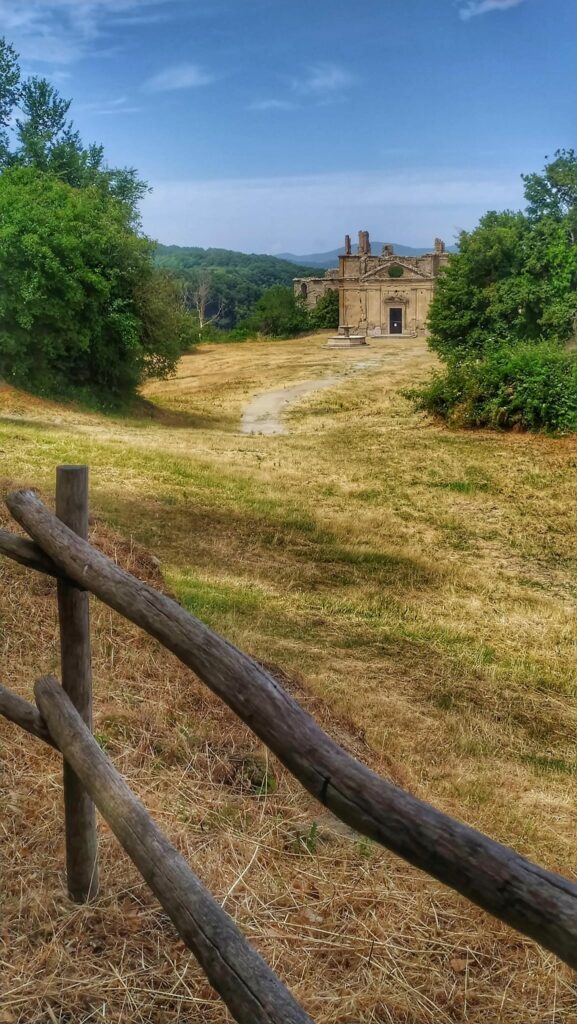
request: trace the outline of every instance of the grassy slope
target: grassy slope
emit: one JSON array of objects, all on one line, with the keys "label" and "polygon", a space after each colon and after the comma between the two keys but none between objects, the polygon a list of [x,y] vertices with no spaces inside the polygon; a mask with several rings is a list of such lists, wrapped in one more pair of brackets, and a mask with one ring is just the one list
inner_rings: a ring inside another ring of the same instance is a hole
[{"label": "grassy slope", "polygon": [[[571,871],[575,655],[574,602],[575,527],[573,507],[577,448],[573,440],[451,432],[412,412],[397,390],[427,373],[432,361],[422,342],[376,342],[365,359],[385,353],[381,368],[346,376],[338,388],[313,396],[291,411],[289,437],[243,437],[236,432],[241,409],[250,394],[358,363],[358,351],[328,352],[317,339],[207,348],[182,362],[177,380],[149,387],[138,417],[117,421],[31,400],[8,389],[0,394],[0,440],[6,481],[37,484],[49,498],[58,461],[90,462],[97,542],[148,579],[158,580],[158,569],[140,545],[158,557],[166,583],[191,611],[263,661],[281,668],[290,686],[340,740],[385,775],[553,868]],[[569,1022],[573,1013],[566,972],[549,956],[386,853],[334,826],[232,717],[157,646],[105,610],[95,608],[96,728],[120,766],[171,835],[226,904],[319,1021],[432,1022],[444,1021]],[[195,968],[103,828],[104,896],[95,909],[72,912],[62,897],[57,758],[0,724],[9,806],[3,843],[8,876],[3,917],[15,953],[7,976],[13,1020],[45,1021],[49,1005],[56,1019],[149,1021],[226,1018]],[[4,620],[2,678],[29,694],[32,676],[57,667],[53,586],[3,564],[0,609]]]}]

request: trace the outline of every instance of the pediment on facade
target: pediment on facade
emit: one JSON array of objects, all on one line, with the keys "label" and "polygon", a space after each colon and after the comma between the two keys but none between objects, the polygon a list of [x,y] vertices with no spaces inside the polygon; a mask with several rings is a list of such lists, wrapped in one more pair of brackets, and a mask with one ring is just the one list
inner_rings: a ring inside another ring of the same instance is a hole
[{"label": "pediment on facade", "polygon": [[[416,269],[409,260],[394,256],[384,257],[380,259],[377,265],[373,267],[360,277],[360,280],[364,282],[371,280],[381,280],[392,284],[413,279],[430,280],[430,275]],[[402,275],[399,277],[389,275],[389,270],[393,267],[400,267],[403,271]]]}]

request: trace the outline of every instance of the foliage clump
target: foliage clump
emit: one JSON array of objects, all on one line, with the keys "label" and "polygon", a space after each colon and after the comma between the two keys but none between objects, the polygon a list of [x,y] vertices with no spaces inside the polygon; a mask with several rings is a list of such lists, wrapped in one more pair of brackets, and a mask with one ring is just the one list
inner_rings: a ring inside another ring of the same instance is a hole
[{"label": "foliage clump", "polygon": [[577,318],[577,157],[573,151],[558,151],[542,173],[525,176],[526,212],[488,212],[473,231],[460,233],[459,252],[451,257],[440,278],[429,312],[430,346],[446,364],[446,371],[412,394],[419,406],[451,421],[474,426],[484,425],[564,432],[577,429],[577,355],[572,348]]},{"label": "foliage clump", "polygon": [[497,345],[485,353],[482,359],[467,359],[456,363],[444,374],[435,375],[428,385],[417,395],[417,404],[422,408],[440,415],[456,425],[484,426],[505,429],[521,429],[559,433],[577,431],[577,358],[575,353],[553,342],[544,341],[535,343],[521,343],[514,345]]},{"label": "foliage clump", "polygon": [[102,146],[84,146],[67,117],[70,104],[45,79],[34,77],[22,81],[15,50],[0,39],[0,324],[0,375],[16,386],[60,399],[75,398],[111,407],[131,397],[143,379],[169,375],[182,351],[194,341],[194,319],[184,309],[181,285],[153,266],[153,244],[139,232],[138,203],[148,188],[131,168],[111,169],[105,164]]},{"label": "foliage clump", "polygon": [[313,329],[337,329],[339,325],[339,299],[338,290],[330,288],[326,291],[324,295],[320,297],[314,308],[309,313],[309,318],[310,324]]},{"label": "foliage clump", "polygon": [[310,329],[309,312],[302,297],[295,295],[292,288],[277,285],[265,290],[255,305],[249,317],[239,323],[236,329],[229,334],[230,338],[240,340],[257,336],[284,338],[295,336]]}]

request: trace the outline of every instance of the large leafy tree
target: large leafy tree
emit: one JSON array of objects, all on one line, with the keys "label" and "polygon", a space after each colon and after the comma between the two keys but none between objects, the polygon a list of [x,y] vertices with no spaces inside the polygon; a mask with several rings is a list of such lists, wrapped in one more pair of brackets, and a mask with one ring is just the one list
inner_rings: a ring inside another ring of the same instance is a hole
[{"label": "large leafy tree", "polygon": [[68,115],[70,106],[46,79],[35,77],[22,80],[15,51],[0,39],[0,374],[16,385],[59,398],[77,396],[111,406],[132,395],[144,378],[170,374],[182,350],[194,343],[194,319],[185,310],[181,285],[153,265],[153,244],[139,234],[138,203],[147,187],[134,170],[108,168],[101,145],[84,146]]},{"label": "large leafy tree", "polygon": [[20,81],[20,71],[17,55],[13,48],[0,38],[0,164],[5,164],[9,156],[9,134],[8,130],[14,109],[18,100]]},{"label": "large leafy tree", "polygon": [[106,164],[103,146],[95,144],[84,146],[78,133],[68,118],[71,101],[62,98],[54,87],[46,79],[35,76],[22,80],[17,55],[14,50],[4,39],[0,39],[0,170],[15,165],[32,166],[47,173],[52,173],[61,180],[77,188],[94,186],[125,204],[130,213],[131,222],[136,226],[139,222],[138,203],[148,189],[134,168],[111,168]]},{"label": "large leafy tree", "polygon": [[474,231],[461,233],[459,250],[441,276],[429,313],[430,343],[447,365],[447,370],[415,394],[418,405],[452,420],[473,425],[492,425],[567,432],[577,429],[577,357],[567,342],[575,338],[577,313],[577,156],[573,150],[559,150],[540,174],[524,175],[526,212],[487,213]]},{"label": "large leafy tree", "polygon": [[577,158],[572,151],[561,152],[542,174],[524,176],[527,212],[487,213],[473,231],[460,233],[458,254],[453,255],[439,282],[429,313],[430,344],[447,361],[460,361],[495,345],[538,340],[564,342],[574,334],[577,309],[577,247],[574,241],[573,223],[577,209]]},{"label": "large leafy tree", "polygon": [[276,285],[264,291],[256,304],[249,318],[238,326],[252,332],[272,337],[287,337],[309,329],[309,323],[308,312],[301,299],[295,296],[292,288]]},{"label": "large leafy tree", "polygon": [[156,272],[151,261],[151,243],[128,227],[125,206],[95,187],[77,189],[33,167],[15,167],[0,176],[0,374],[15,385],[58,397],[96,398],[101,404],[113,405],[133,392],[145,378],[171,373],[184,346],[191,341],[188,315],[179,307],[173,284]]},{"label": "large leafy tree", "polygon": [[523,175],[525,197],[527,201],[527,214],[533,220],[540,220],[547,217],[565,224],[573,244],[577,244],[577,156],[574,150],[559,149],[555,152],[553,160],[546,165],[543,172]]}]

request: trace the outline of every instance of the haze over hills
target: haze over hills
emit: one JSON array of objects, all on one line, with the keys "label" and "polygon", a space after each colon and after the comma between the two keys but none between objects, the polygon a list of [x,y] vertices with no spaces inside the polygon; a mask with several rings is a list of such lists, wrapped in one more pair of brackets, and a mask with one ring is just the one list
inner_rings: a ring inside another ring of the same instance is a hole
[{"label": "haze over hills", "polygon": [[[344,254],[344,245],[340,248],[325,252],[302,255],[296,255],[289,253],[277,254],[278,258],[302,265],[315,266],[322,270],[338,266],[338,257]],[[385,243],[378,241],[371,241],[372,253],[377,254],[381,251],[384,244],[392,244],[395,255],[402,256],[418,256],[432,251],[432,245],[421,247],[412,247],[395,243]],[[457,246],[447,246],[447,252],[457,252]],[[359,246],[353,243],[352,251],[355,255]]]}]

